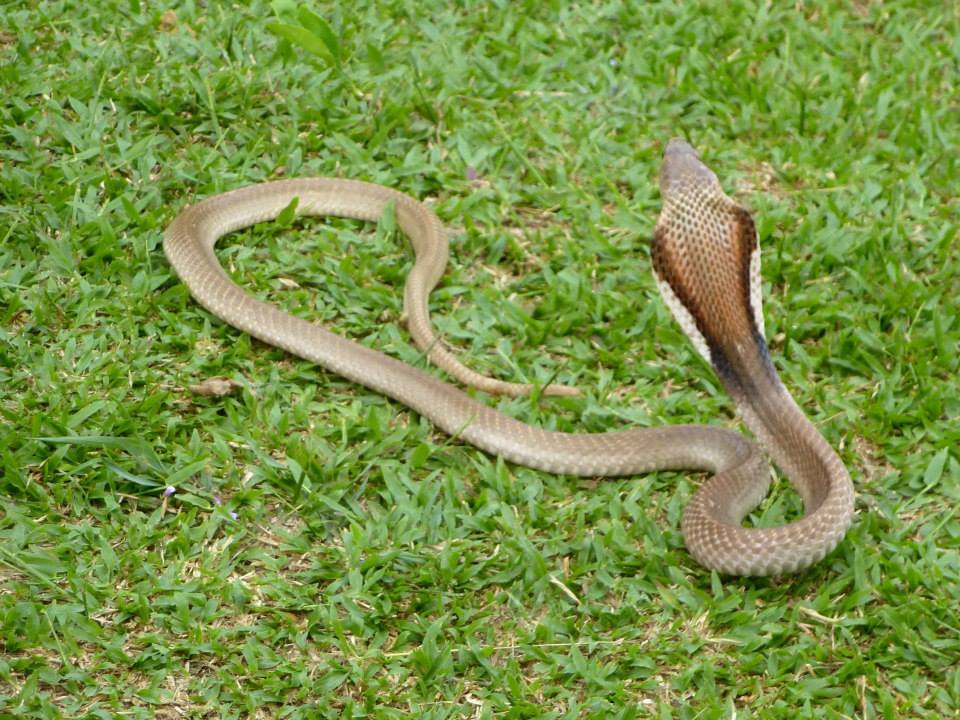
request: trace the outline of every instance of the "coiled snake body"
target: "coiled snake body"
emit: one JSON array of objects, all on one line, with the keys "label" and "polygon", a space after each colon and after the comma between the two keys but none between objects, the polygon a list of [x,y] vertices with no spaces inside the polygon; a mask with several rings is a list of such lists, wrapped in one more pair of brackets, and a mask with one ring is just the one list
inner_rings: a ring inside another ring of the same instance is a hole
[{"label": "coiled snake body", "polygon": [[[703,565],[729,575],[770,575],[800,570],[820,560],[840,542],[853,518],[854,489],[843,463],[787,393],[768,356],[763,327],[757,235],[750,215],[724,194],[717,179],[685,141],[673,140],[667,145],[660,177],[663,206],[654,235],[651,252],[657,283],[667,304],[700,353],[712,364],[747,425],[802,496],[806,514],[799,520],[774,528],[744,528],[741,519],[765,497],[770,479],[768,464],[755,444],[735,432],[706,426],[671,426],[592,434],[559,433],[530,426],[500,413],[432,375],[286,313],[243,292],[222,269],[212,249],[222,235],[275,217],[296,198],[298,213],[378,220],[388,203],[394,202],[397,222],[414,246],[417,259],[404,290],[410,333],[431,360],[463,381],[489,391],[516,395],[529,391],[529,387],[487,379],[468,370],[438,343],[431,329],[426,299],[444,270],[448,252],[443,227],[432,211],[409,196],[378,185],[340,179],[318,178],[269,182],[214,196],[184,210],[166,229],[164,247],[168,259],[195,299],[210,312],[237,328],[405,404],[451,434],[508,461],[551,472],[591,476],[623,476],[665,469],[705,470],[714,474],[693,497],[683,515],[682,531],[688,549]],[[544,394],[572,394],[571,388],[548,386]]]}]

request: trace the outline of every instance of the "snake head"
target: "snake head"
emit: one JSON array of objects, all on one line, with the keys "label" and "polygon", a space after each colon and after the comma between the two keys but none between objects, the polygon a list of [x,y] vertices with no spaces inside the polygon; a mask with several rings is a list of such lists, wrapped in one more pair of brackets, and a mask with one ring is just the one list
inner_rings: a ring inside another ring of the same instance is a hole
[{"label": "snake head", "polygon": [[664,202],[668,202],[670,198],[675,198],[690,189],[701,188],[710,188],[716,192],[723,193],[716,175],[700,160],[694,148],[684,140],[677,138],[669,140],[665,151],[660,173],[660,187]]},{"label": "snake head", "polygon": [[731,390],[743,385],[740,381],[756,372],[757,364],[771,368],[764,338],[760,274],[760,254],[756,230],[750,214],[724,193],[716,176],[699,158],[695,150],[683,140],[673,139],[667,145],[660,173],[660,185],[663,204],[651,246],[652,263],[661,294],[672,313],[698,350],[714,368]]}]

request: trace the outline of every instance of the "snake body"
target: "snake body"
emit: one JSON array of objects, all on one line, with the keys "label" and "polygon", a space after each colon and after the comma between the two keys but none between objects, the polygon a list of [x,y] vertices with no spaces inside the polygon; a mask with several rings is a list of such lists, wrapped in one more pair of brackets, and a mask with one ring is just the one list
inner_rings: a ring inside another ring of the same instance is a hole
[{"label": "snake body", "polygon": [[[550,472],[587,476],[622,476],[667,469],[703,470],[714,474],[691,499],[682,519],[682,533],[690,553],[706,567],[733,575],[771,575],[801,570],[819,561],[841,541],[853,518],[854,494],[850,477],[838,456],[798,407],[781,382],[768,356],[762,320],[758,240],[750,214],[724,194],[716,177],[684,140],[671,140],[659,174],[663,206],[650,247],[655,273],[663,298],[700,353],[712,364],[744,421],[802,496],[806,515],[778,528],[745,528],[740,522],[766,495],[771,472],[758,446],[735,432],[713,427],[682,425],[587,434],[547,431],[515,420],[432,375],[303,320],[248,295],[223,270],[213,251],[218,237],[275,217],[296,199],[296,213],[377,221],[389,203],[394,203],[397,224],[414,245],[416,260],[405,287],[405,303],[411,335],[430,360],[467,384],[513,396],[530,391],[529,386],[497,381],[471,372],[437,341],[431,327],[426,299],[447,265],[447,245],[443,227],[433,211],[409,196],[383,186],[350,180],[319,178],[274,181],[215,195],[182,211],[165,231],[164,248],[169,261],[198,303],[230,325],[407,405],[446,432],[508,461]],[[575,388],[547,386],[546,394],[574,394]]]}]

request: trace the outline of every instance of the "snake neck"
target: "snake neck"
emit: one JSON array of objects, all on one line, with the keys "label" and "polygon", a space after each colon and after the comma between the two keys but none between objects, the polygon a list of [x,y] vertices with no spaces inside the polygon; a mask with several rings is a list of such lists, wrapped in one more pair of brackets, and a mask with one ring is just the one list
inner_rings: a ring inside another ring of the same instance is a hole
[{"label": "snake neck", "polygon": [[838,477],[849,477],[840,458],[802,411],[783,384],[768,354],[766,344],[762,337],[755,336],[741,343],[728,343],[711,351],[712,365],[735,404],[739,415],[783,473],[788,477],[803,499],[806,514],[813,513],[827,501]]}]

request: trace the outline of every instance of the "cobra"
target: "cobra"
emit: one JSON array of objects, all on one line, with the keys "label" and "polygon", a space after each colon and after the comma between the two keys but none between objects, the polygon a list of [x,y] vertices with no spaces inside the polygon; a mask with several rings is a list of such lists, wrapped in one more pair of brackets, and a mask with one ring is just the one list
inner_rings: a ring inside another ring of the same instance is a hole
[{"label": "cobra", "polygon": [[[743,518],[765,498],[771,478],[768,462],[758,445],[736,432],[711,426],[679,425],[601,433],[562,433],[534,427],[501,413],[437,377],[287,313],[246,293],[224,272],[214,253],[215,242],[226,234],[273,218],[297,199],[296,213],[376,221],[393,202],[398,225],[413,244],[416,260],[405,285],[404,300],[411,336],[431,361],[465,383],[492,392],[516,395],[531,391],[529,386],[488,379],[467,369],[437,339],[431,328],[427,299],[446,267],[448,251],[443,225],[429,208],[407,195],[379,185],[333,178],[288,179],[251,186],[210,197],[182,211],[166,229],[163,247],[171,265],[199,304],[230,325],[408,406],[447,433],[507,461],[554,473],[587,476],[624,476],[666,469],[707,471],[712,474],[684,509],[682,531],[688,551],[707,568],[731,575],[772,575],[802,570],[824,558],[842,540],[854,517],[854,488],[842,461],[792,399],[770,360],[764,335],[758,238],[751,216],[724,193],[715,175],[684,140],[669,141],[660,170],[662,208],[652,240],[651,253],[656,282],[667,305],[697,349],[713,367],[745,423],[801,495],[805,515],[779,527],[743,527]],[[547,386],[544,394],[575,394],[575,388]]]}]

